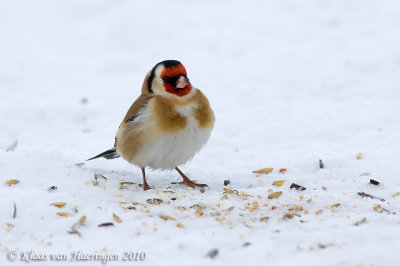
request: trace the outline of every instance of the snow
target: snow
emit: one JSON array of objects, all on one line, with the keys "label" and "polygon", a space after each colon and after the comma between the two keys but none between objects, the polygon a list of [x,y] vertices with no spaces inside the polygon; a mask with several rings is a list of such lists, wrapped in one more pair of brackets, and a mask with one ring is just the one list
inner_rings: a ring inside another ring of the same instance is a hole
[{"label": "snow", "polygon": [[[67,261],[31,262],[42,265],[62,265],[70,263],[72,252],[120,255],[119,263],[125,252],[147,252],[143,265],[331,265],[400,265],[400,232],[399,228],[400,196],[392,197],[400,188],[398,173],[400,142],[400,34],[400,4],[396,1],[349,0],[329,1],[318,0],[300,1],[177,1],[43,1],[0,1],[0,8],[0,205],[0,265],[21,265],[23,261],[10,262],[7,258],[10,251],[32,251],[36,254],[67,254]],[[133,100],[138,96],[145,74],[158,62],[166,59],[178,59],[185,65],[191,82],[206,94],[216,114],[216,124],[209,142],[193,160],[181,169],[192,178],[210,186],[204,193],[171,183],[181,181],[177,172],[148,171],[148,184],[155,189],[145,192],[137,185],[142,182],[140,170],[120,159],[90,161],[79,167],[75,165],[111,147],[119,124]],[[282,219],[292,205],[304,207],[291,219]],[[223,192],[226,179],[232,181],[226,188],[253,195],[248,197]],[[75,226],[81,235],[67,233],[84,214],[87,218],[83,226]],[[274,168],[271,174],[257,176],[252,171],[267,167]],[[95,173],[108,177],[95,186],[92,182]],[[305,191],[289,189],[291,182],[307,187]],[[145,201],[154,198],[163,199],[162,205],[151,205]],[[385,200],[362,198],[357,192],[364,192]],[[283,191],[278,199],[266,198],[273,191]],[[102,261],[79,261],[84,265],[99,265]],[[66,206],[59,209],[49,204],[66,201]],[[134,210],[123,209],[133,202],[141,203]],[[6,186],[6,180],[19,179],[18,185]],[[276,180],[286,180],[281,188],[271,185]],[[125,188],[120,190],[120,181],[135,182]],[[390,212],[373,211],[376,203]],[[218,253],[213,259],[205,255],[217,248]],[[378,187],[368,183],[370,178],[382,182]],[[97,227],[104,222],[114,222],[112,227]],[[56,212],[69,212],[71,217],[58,216]],[[170,216],[177,220],[162,220],[159,215]],[[113,219],[113,213],[121,218],[121,224]],[[59,188],[51,193],[47,189],[53,185]],[[366,223],[353,225],[365,217]],[[319,158],[326,167],[319,169]],[[279,173],[280,168],[287,168],[287,173]],[[189,207],[200,203],[204,208]],[[18,211],[14,219],[14,202]],[[267,215],[268,221],[259,221]]]}]

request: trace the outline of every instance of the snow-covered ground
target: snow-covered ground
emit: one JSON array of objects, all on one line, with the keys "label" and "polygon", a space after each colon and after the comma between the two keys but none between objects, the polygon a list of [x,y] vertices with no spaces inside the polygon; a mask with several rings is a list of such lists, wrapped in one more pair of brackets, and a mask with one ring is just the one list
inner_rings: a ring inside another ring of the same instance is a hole
[{"label": "snow-covered ground", "polygon": [[[20,265],[21,252],[33,251],[32,255],[66,254],[66,261],[31,262],[35,265],[62,265],[73,259],[72,251],[82,254],[118,254],[120,263],[127,252],[146,252],[147,257],[140,264],[161,265],[400,265],[400,194],[400,140],[400,3],[396,1],[349,0],[219,1],[14,1],[0,1],[0,265]],[[145,192],[137,185],[142,182],[140,170],[121,159],[111,160],[97,159],[80,166],[74,165],[111,147],[119,124],[133,100],[139,95],[144,76],[156,63],[165,59],[178,59],[186,66],[191,81],[208,96],[216,115],[216,125],[209,143],[192,161],[181,169],[193,179],[210,185],[204,193],[171,183],[181,180],[176,172],[148,171],[148,183],[155,189]],[[252,172],[261,168],[273,168],[272,173],[258,175]],[[292,182],[307,187],[305,191],[290,189]],[[279,190],[283,193],[279,198],[268,199],[268,195]],[[164,200],[160,205],[150,204],[146,200],[155,198]],[[357,192],[363,192],[384,200],[360,197]],[[95,173],[107,177],[93,184]],[[86,265],[100,265],[101,261],[80,261]],[[65,201],[65,207],[58,208],[50,204]],[[14,256],[17,250],[17,262],[9,262],[7,256]],[[272,185],[276,180],[286,180],[281,187]],[[6,181],[17,179],[19,184],[8,186]],[[370,178],[379,181],[379,186],[370,184]],[[112,222],[113,226],[101,227],[97,225]],[[326,167],[319,169],[320,158]],[[56,190],[48,192],[50,186],[57,186]],[[224,179],[232,182],[224,187]]]}]

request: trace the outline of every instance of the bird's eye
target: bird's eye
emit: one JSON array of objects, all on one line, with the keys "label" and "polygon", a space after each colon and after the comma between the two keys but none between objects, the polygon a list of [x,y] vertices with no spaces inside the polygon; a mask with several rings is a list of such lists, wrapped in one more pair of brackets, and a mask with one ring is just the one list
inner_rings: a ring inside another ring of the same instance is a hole
[{"label": "bird's eye", "polygon": [[166,83],[170,83],[171,82],[171,78],[167,76],[163,77],[162,80]]}]

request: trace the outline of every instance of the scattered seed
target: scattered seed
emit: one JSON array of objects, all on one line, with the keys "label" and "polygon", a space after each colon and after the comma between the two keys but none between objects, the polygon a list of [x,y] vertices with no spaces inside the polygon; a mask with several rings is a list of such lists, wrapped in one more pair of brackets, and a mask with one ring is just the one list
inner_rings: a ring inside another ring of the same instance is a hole
[{"label": "scattered seed", "polygon": [[279,192],[274,192],[268,195],[268,199],[273,199],[278,198],[282,195],[282,191],[277,191]]},{"label": "scattered seed", "polygon": [[115,225],[111,222],[107,222],[105,223],[99,224],[98,227],[106,227],[113,226]]},{"label": "scattered seed", "polygon": [[204,213],[202,209],[200,208],[196,210],[195,213],[196,216],[199,217],[203,215],[204,215]]},{"label": "scattered seed", "polygon": [[282,186],[284,184],[285,180],[276,180],[278,181],[273,181],[272,185],[277,186]]},{"label": "scattered seed", "polygon": [[278,171],[282,174],[284,174],[287,170],[288,169],[282,168]]},{"label": "scattered seed", "polygon": [[14,202],[13,206],[14,205],[13,219],[15,219],[16,218],[17,210],[15,202]]},{"label": "scattered seed", "polygon": [[235,193],[238,194],[241,199],[245,200],[249,197],[253,197],[255,196],[245,193],[247,192],[242,191],[238,192],[237,190],[234,190]]},{"label": "scattered seed", "polygon": [[216,257],[218,254],[218,249],[213,249],[211,250],[207,253],[206,257],[212,258],[212,259]]},{"label": "scattered seed", "polygon": [[322,185],[322,189],[325,191],[327,191],[327,187],[323,186]]},{"label": "scattered seed", "polygon": [[177,227],[182,229],[185,228],[183,224],[178,222],[176,225]]},{"label": "scattered seed", "polygon": [[356,157],[357,160],[361,160],[363,158],[361,153],[358,153]]},{"label": "scattered seed", "polygon": [[260,220],[260,222],[269,222],[267,221],[271,218],[267,216],[264,217],[261,217]]},{"label": "scattered seed", "polygon": [[100,178],[105,179],[103,180],[108,180],[104,175],[96,173],[94,176],[94,177],[96,180]]},{"label": "scattered seed", "polygon": [[300,185],[293,183],[292,183],[290,187],[291,190],[293,188],[299,191],[303,191],[307,189],[306,188]]},{"label": "scattered seed", "polygon": [[[170,190],[164,190],[160,192],[164,193],[168,193],[173,194],[177,192]],[[170,187],[167,187],[167,189],[170,189]]]},{"label": "scattered seed", "polygon": [[163,201],[162,199],[154,198],[150,199],[147,199],[146,202],[150,204],[156,205],[160,205]]},{"label": "scattered seed", "polygon": [[53,185],[54,186],[49,187],[48,190],[50,192],[54,191],[58,189],[57,187]]},{"label": "scattered seed", "polygon": [[370,179],[370,184],[378,186],[380,185],[380,182],[377,181],[373,179]]},{"label": "scattered seed", "polygon": [[367,222],[366,218],[363,218],[363,219],[354,223],[355,226],[358,226]]},{"label": "scattered seed", "polygon": [[114,221],[118,222],[116,223],[120,223],[123,221],[118,217],[120,216],[118,216],[114,213],[113,212],[113,217]]},{"label": "scattered seed", "polygon": [[319,159],[319,167],[320,169],[324,169],[324,165],[321,159]]},{"label": "scattered seed", "polygon": [[245,209],[251,211],[252,211],[256,210],[259,206],[258,202],[257,201],[253,201],[251,204],[249,203],[246,204]]},{"label": "scattered seed", "polygon": [[164,220],[167,221],[172,220],[170,221],[175,221],[177,220],[173,217],[166,215],[160,215],[159,217]]},{"label": "scattered seed", "polygon": [[394,198],[400,196],[400,192],[396,192],[396,193],[391,196]]},{"label": "scattered seed", "polygon": [[118,189],[122,190],[127,189],[127,186],[125,185],[134,185],[135,183],[127,181],[123,181],[121,182],[120,183],[120,188]]},{"label": "scattered seed", "polygon": [[76,165],[76,166],[80,167],[86,164],[84,163],[78,163],[74,165]]},{"label": "scattered seed", "polygon": [[283,218],[286,219],[292,219],[296,216],[297,217],[301,217],[299,214],[295,213],[286,213]]},{"label": "scattered seed", "polygon": [[70,231],[67,231],[67,233],[72,234],[77,234],[80,238],[81,236],[81,235],[79,231],[73,226]]},{"label": "scattered seed", "polygon": [[303,211],[303,207],[301,206],[296,205],[292,205],[288,210],[292,212],[293,211]]},{"label": "scattered seed", "polygon": [[50,204],[51,205],[58,208],[62,208],[66,206],[66,203],[64,202],[57,202]]},{"label": "scattered seed", "polygon": [[56,214],[63,217],[67,217],[71,216],[71,214],[67,212],[57,212]]},{"label": "scattered seed", "polygon": [[10,179],[12,180],[7,180],[6,183],[6,185],[10,186],[18,184],[20,181],[15,179]]},{"label": "scattered seed", "polygon": [[322,210],[318,210],[314,213],[317,215],[318,215],[322,214]]},{"label": "scattered seed", "polygon": [[336,208],[340,206],[342,204],[339,203],[337,203],[332,205],[328,208]]},{"label": "scattered seed", "polygon": [[372,175],[368,172],[364,173],[359,176],[368,176]]},{"label": "scattered seed", "polygon": [[273,170],[273,168],[264,168],[262,169],[261,169],[253,171],[253,173],[260,174],[268,174],[272,172]]},{"label": "scattered seed", "polygon": [[206,208],[203,204],[199,203],[197,203],[192,205],[188,208],[198,208],[205,209]]},{"label": "scattered seed", "polygon": [[384,199],[376,197],[366,193],[362,192],[358,192],[357,194],[362,197],[367,197],[373,199],[377,199],[381,201],[385,201]]},{"label": "scattered seed", "polygon": [[10,232],[10,229],[14,227],[14,224],[8,223],[6,223],[7,228],[5,230],[8,232]]},{"label": "scattered seed", "polygon": [[[135,183],[127,181],[123,181],[119,183],[121,184],[119,185],[131,185],[135,184]],[[163,192],[165,192],[164,190]],[[173,191],[172,193],[174,193]]]},{"label": "scattered seed", "polygon": [[78,221],[79,226],[80,225],[84,225],[86,221],[86,216],[82,216]]},{"label": "scattered seed", "polygon": [[234,194],[234,190],[227,188],[223,188],[223,189],[225,193]]},{"label": "scattered seed", "polygon": [[385,213],[389,213],[391,212],[381,206],[380,204],[374,204],[373,209],[375,211],[380,213],[387,212]]},{"label": "scattered seed", "polygon": [[231,182],[229,179],[228,180],[224,180],[224,186],[226,186],[230,184]]}]

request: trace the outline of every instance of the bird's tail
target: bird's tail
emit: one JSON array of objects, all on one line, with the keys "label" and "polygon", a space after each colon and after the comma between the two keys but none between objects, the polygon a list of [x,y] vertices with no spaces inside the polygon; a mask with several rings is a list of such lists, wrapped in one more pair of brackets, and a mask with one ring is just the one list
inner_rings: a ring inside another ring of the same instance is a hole
[{"label": "bird's tail", "polygon": [[90,160],[96,159],[102,157],[106,158],[107,159],[112,159],[120,157],[120,155],[116,152],[116,148],[115,147],[113,148],[108,150],[93,157],[89,159],[87,159],[87,161]]}]

